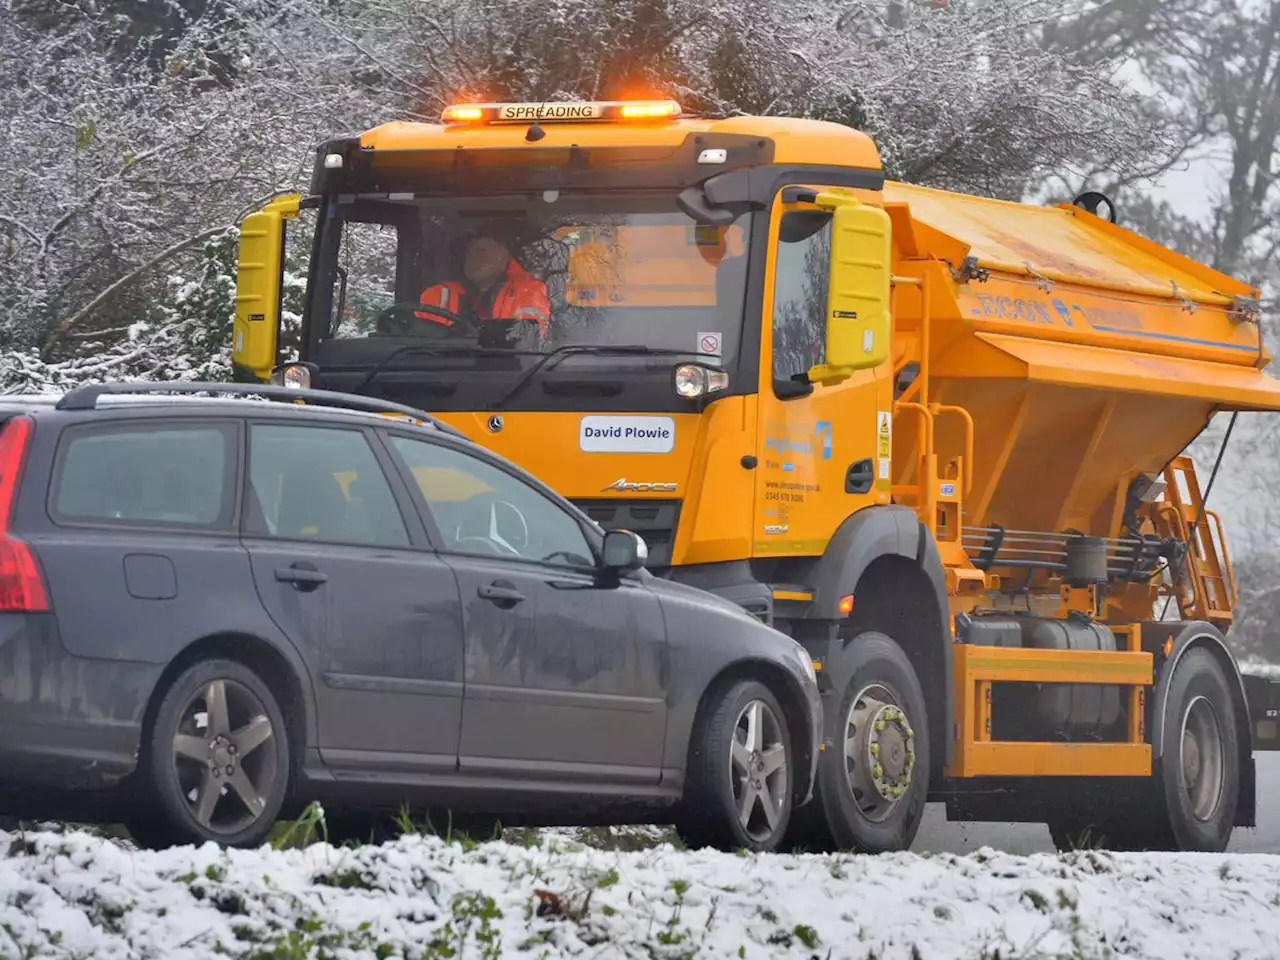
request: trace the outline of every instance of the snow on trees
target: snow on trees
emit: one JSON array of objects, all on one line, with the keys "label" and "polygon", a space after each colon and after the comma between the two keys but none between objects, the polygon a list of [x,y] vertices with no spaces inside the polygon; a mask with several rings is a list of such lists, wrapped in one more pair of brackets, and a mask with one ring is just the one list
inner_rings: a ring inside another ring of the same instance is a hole
[{"label": "snow on trees", "polygon": [[435,119],[444,103],[461,98],[551,99],[672,95],[693,110],[801,114],[858,125],[877,137],[891,175],[919,182],[1018,198],[1039,178],[1086,158],[1128,171],[1160,155],[1165,145],[1150,107],[1118,81],[1110,60],[1074,64],[1069,53],[1043,42],[1044,28],[1062,21],[1064,5],[1046,0],[977,0],[946,3],[855,0],[495,0],[290,0],[269,4],[254,0],[141,0],[125,15],[113,4],[0,1],[0,81],[6,117],[0,128],[0,346],[10,353],[0,369],[3,389],[26,390],[96,376],[167,376],[225,369],[234,251],[226,233],[246,211],[278,192],[304,186],[316,141],[395,118]]}]

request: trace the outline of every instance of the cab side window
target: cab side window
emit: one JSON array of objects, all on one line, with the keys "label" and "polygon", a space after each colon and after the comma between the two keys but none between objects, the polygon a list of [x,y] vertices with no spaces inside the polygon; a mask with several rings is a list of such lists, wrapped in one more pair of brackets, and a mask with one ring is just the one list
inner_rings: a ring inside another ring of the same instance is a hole
[{"label": "cab side window", "polygon": [[575,568],[595,569],[594,552],[578,520],[542,492],[482,459],[444,445],[393,434],[389,441],[413,477],[441,537],[440,550],[445,551]]},{"label": "cab side window", "polygon": [[773,377],[775,388],[824,361],[826,316],[829,275],[832,217],[827,211],[795,210],[784,214],[781,220],[776,255],[772,320]]},{"label": "cab side window", "polygon": [[331,335],[340,339],[366,337],[375,330],[378,315],[396,302],[396,286],[400,249],[399,231],[395,225],[383,223],[347,221],[342,224],[338,261],[339,270],[332,300]]},{"label": "cab side window", "polygon": [[389,483],[364,432],[353,429],[275,424],[253,424],[250,428],[249,460],[245,531],[249,535],[283,539],[387,547],[409,547],[410,538]]}]

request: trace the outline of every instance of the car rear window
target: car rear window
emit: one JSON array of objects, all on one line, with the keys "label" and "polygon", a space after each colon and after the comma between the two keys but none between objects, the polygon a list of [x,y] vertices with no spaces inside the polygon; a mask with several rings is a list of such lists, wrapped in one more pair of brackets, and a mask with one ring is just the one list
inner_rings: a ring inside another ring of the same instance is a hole
[{"label": "car rear window", "polygon": [[232,424],[141,424],[133,423],[69,429],[63,439],[51,503],[54,519],[64,522],[115,523],[222,529],[231,525],[235,430]]}]

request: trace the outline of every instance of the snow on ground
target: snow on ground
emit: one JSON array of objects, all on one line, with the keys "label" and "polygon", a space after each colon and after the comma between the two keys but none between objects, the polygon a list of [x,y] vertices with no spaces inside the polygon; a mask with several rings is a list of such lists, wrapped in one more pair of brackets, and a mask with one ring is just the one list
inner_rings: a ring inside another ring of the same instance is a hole
[{"label": "snow on ground", "polygon": [[1026,957],[1274,958],[1280,950],[1280,857],[1265,855],[1117,855],[1095,852],[1019,857],[985,850],[966,856],[756,856],[678,851],[669,845],[628,853],[584,848],[552,835],[526,847],[498,841],[470,847],[432,837],[408,836],[384,845],[344,848],[318,844],[299,850],[221,851],[212,845],[151,853],[83,832],[0,834],[0,957],[195,958],[396,957],[664,958],[693,957],[1003,958]]}]

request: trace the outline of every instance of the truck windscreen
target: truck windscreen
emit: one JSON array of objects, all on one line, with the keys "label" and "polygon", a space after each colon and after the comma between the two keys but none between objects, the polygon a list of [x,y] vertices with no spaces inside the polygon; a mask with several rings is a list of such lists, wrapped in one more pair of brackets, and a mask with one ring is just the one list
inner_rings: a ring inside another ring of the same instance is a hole
[{"label": "truck windscreen", "polygon": [[[687,351],[691,359],[728,369],[736,356],[741,338],[750,214],[726,227],[702,227],[678,209],[673,195],[578,194],[551,190],[534,194],[449,198],[332,199],[321,221],[319,284],[309,315],[309,342],[347,369],[355,355],[370,363],[413,341],[442,349],[410,352],[422,368],[456,367],[493,348],[527,356],[567,346],[641,345],[657,351]],[[584,364],[617,364],[617,356],[587,351]],[[373,349],[369,341],[384,343],[385,350]]]}]

